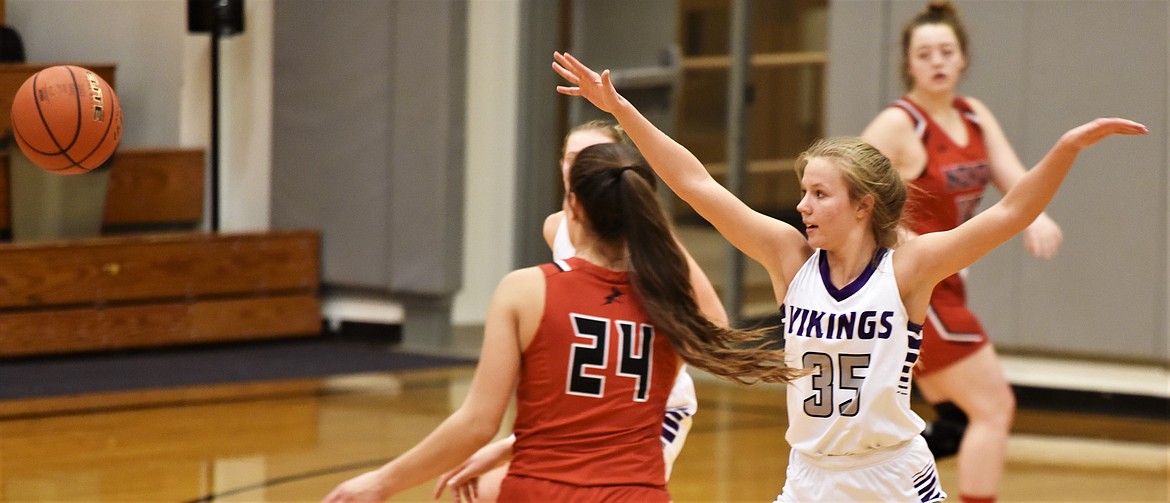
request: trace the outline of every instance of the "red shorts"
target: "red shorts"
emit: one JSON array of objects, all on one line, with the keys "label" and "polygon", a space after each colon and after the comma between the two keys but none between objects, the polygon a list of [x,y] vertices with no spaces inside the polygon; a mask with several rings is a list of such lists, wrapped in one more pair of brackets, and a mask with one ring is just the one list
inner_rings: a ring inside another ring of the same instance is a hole
[{"label": "red shorts", "polygon": [[938,285],[932,295],[932,299],[922,333],[923,338],[918,361],[914,368],[915,375],[922,376],[943,370],[976,352],[990,341],[976,316],[966,305],[964,286],[959,276],[954,275]]},{"label": "red shorts", "polygon": [[664,486],[623,485],[605,486],[580,486],[509,474],[503,479],[497,501],[502,503],[525,502],[541,503],[552,502],[573,502],[590,503],[594,502],[617,503],[670,503],[670,495]]}]

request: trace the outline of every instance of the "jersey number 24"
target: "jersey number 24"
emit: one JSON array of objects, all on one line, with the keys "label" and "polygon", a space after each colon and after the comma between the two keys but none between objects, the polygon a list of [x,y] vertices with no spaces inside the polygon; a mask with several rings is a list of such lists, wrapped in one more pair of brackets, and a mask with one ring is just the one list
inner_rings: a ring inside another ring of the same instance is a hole
[{"label": "jersey number 24", "polygon": [[[600,397],[604,396],[606,376],[590,373],[595,370],[604,370],[612,363],[617,363],[617,376],[628,377],[635,380],[633,400],[638,402],[647,401],[650,386],[651,352],[654,331],[653,326],[626,321],[571,314],[575,336],[589,341],[570,345],[569,371],[566,392],[573,395]],[[610,362],[608,357],[611,340],[616,338],[619,345],[615,362]],[[616,328],[616,334],[611,334],[611,325]]]}]

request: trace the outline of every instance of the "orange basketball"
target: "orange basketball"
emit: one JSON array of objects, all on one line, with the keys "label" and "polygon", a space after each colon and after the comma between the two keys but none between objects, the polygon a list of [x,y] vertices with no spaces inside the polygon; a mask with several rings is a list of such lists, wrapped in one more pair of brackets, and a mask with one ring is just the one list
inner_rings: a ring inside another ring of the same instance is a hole
[{"label": "orange basketball", "polygon": [[122,131],[122,115],[119,101],[112,88],[96,73],[78,66],[62,65],[45,68],[27,79],[16,93],[11,109],[11,122],[13,135],[21,151],[38,167],[55,174],[77,174],[86,173],[100,166],[112,155],[120,140]]}]

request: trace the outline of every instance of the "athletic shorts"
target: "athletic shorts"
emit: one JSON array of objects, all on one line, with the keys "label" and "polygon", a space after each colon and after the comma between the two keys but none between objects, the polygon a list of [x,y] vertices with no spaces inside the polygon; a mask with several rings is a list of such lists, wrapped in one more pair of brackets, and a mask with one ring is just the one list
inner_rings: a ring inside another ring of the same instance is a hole
[{"label": "athletic shorts", "polygon": [[867,501],[929,503],[942,501],[947,498],[941,487],[934,459],[924,439],[919,435],[897,446],[881,449],[875,452],[853,456],[812,457],[791,450],[784,487],[773,503]]},{"label": "athletic shorts", "polygon": [[956,274],[944,280],[934,290],[922,334],[923,338],[918,360],[914,368],[915,375],[923,376],[940,371],[973,354],[989,342],[988,337],[977,317],[966,305],[965,286],[960,275]]},{"label": "athletic shorts", "polygon": [[692,424],[691,414],[686,409],[667,409],[663,424],[661,439],[663,450],[665,469],[665,478],[669,481],[673,465],[682,449]]},{"label": "athletic shorts", "polygon": [[692,416],[697,410],[698,404],[693,379],[687,372],[687,367],[684,363],[680,368],[668,399],[660,437],[663,449],[665,468],[665,478],[669,481],[674,463],[682,449],[692,424]]},{"label": "athletic shorts", "polygon": [[580,486],[509,474],[504,479],[501,485],[498,502],[503,503],[531,502],[536,503],[560,502],[583,503],[670,503],[670,496],[665,486],[619,485],[615,486]]}]

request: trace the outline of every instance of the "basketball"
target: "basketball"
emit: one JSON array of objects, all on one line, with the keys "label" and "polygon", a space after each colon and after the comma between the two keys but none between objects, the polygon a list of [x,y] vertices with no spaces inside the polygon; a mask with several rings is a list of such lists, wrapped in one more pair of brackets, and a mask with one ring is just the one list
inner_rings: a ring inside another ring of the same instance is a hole
[{"label": "basketball", "polygon": [[86,173],[100,166],[112,155],[120,140],[122,131],[122,116],[119,101],[112,88],[96,73],[78,66],[61,65],[45,68],[28,78],[18,90],[11,107],[11,122],[13,135],[20,149],[28,159],[43,170],[57,174],[79,174]]}]

